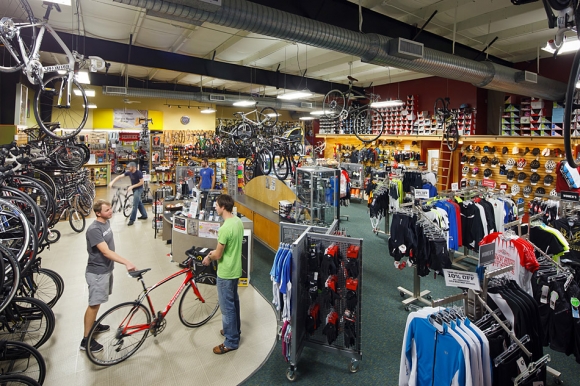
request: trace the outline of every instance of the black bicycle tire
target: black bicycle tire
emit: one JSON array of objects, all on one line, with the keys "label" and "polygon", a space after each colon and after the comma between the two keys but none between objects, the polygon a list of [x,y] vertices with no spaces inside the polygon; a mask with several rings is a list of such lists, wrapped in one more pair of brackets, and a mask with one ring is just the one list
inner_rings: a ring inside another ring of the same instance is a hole
[{"label": "black bicycle tire", "polygon": [[[32,199],[27,194],[16,188],[9,186],[0,186],[0,198],[10,201],[11,199],[19,202],[25,201],[31,211],[29,214],[23,212],[36,231],[40,231],[42,224],[40,216],[40,209]],[[32,219],[35,221],[30,221]]]},{"label": "black bicycle tire", "polygon": [[[82,105],[84,106],[83,110],[84,112],[80,122],[75,128],[70,128],[66,127],[61,129],[73,130],[68,134],[60,135],[54,133],[45,123],[41,116],[41,109],[39,105],[39,102],[43,92],[44,92],[44,88],[38,87],[35,96],[33,105],[34,109],[34,114],[37,122],[41,129],[49,136],[56,139],[62,140],[74,138],[83,128],[86,123],[88,116],[88,102],[85,91],[82,86],[78,83],[76,79],[73,79],[73,84],[80,90],[83,101]],[[64,82],[69,75],[55,75],[44,82],[44,86],[55,80],[61,78]],[[65,110],[71,110],[70,108]]]},{"label": "black bicycle tire", "polygon": [[[14,248],[13,247],[14,251],[6,246],[6,243],[1,245],[11,250],[14,255],[17,262],[23,259],[27,249],[31,237],[33,237],[30,231],[30,225],[27,218],[25,214],[20,211],[18,207],[8,200],[7,200],[0,196],[0,210],[4,204],[10,210],[10,214],[14,215],[14,218],[18,218],[18,224],[16,224],[16,228],[21,229],[22,234],[21,236],[27,239],[23,240],[13,245],[19,249]],[[13,239],[14,234],[6,234],[7,238],[4,238],[5,235],[3,231],[0,235],[0,240],[4,239]],[[18,252],[16,253],[16,249]]]},{"label": "black bicycle tire", "polygon": [[[21,70],[25,66],[26,62],[22,57],[20,49],[19,44],[16,40],[12,39],[15,43],[15,53],[18,55],[20,63],[19,65],[7,67],[1,66],[3,72],[15,72]],[[25,47],[31,53],[35,43],[37,35],[37,27],[29,27],[24,30],[32,32],[31,35],[28,39],[21,35],[21,37]],[[24,12],[23,18],[26,18],[26,21],[33,25],[35,21],[35,17],[31,8],[29,4],[26,0],[19,0],[19,6]],[[6,15],[1,14],[0,17],[1,18]],[[12,10],[7,10],[5,11],[9,12]],[[17,17],[17,22],[20,21]],[[10,15],[11,17],[14,15]]]},{"label": "black bicycle tire", "polygon": [[[81,212],[76,209],[71,207],[70,209],[69,207],[69,223],[71,227],[75,232],[80,233],[84,231],[86,225],[86,221],[85,217]],[[73,221],[74,216],[76,216],[77,214],[80,218],[81,223],[82,221],[82,225],[81,227],[77,227],[73,222],[77,220],[76,217]]]},{"label": "black bicycle tire", "polygon": [[272,160],[272,164],[275,175],[282,181],[287,178],[290,171],[290,165],[284,152],[278,150],[273,153]]},{"label": "black bicycle tire", "polygon": [[130,215],[133,207],[133,194],[131,194],[126,197],[126,198],[123,205],[123,214],[127,219]]},{"label": "black bicycle tire", "polygon": [[260,149],[256,155],[258,166],[259,167],[262,174],[263,175],[268,175],[271,173],[272,167],[272,156],[271,152],[267,149],[263,148],[265,149]]},{"label": "black bicycle tire", "polygon": [[452,124],[446,126],[445,129],[445,136],[446,144],[450,152],[451,151],[452,152],[456,150],[458,146],[459,138],[459,134],[456,123],[450,123]]},{"label": "black bicycle tire", "polygon": [[39,269],[47,274],[50,274],[58,283],[59,281],[59,298],[63,295],[65,286],[65,284],[64,280],[61,275],[57,272],[53,270],[45,268],[41,268]]},{"label": "black bicycle tire", "polygon": [[[61,235],[60,231],[56,229],[50,229],[50,234],[47,235],[47,239],[46,239],[49,244],[53,244],[57,242],[60,239]],[[51,235],[56,235],[52,238],[51,239]]]},{"label": "black bicycle tire", "polygon": [[577,168],[578,166],[575,160],[572,152],[571,135],[571,126],[573,113],[577,108],[574,102],[576,91],[576,86],[580,73],[580,51],[578,50],[574,56],[567,86],[567,90],[565,99],[564,122],[563,130],[564,144],[566,159],[570,167]]},{"label": "black bicycle tire", "polygon": [[[18,288],[20,281],[20,269],[15,256],[10,250],[0,243],[0,253],[2,257],[4,268],[2,273],[3,277],[3,289],[0,293],[0,313],[7,307],[17,294]],[[6,282],[8,277],[10,283]],[[9,290],[6,291],[7,286],[9,286]]]},{"label": "black bicycle tire", "polygon": [[[337,89],[333,89],[325,94],[323,101],[323,115],[329,118],[334,119],[339,117],[345,109],[346,101],[345,96],[343,92]],[[337,98],[341,98],[343,100],[331,98],[331,97],[334,94]]]},{"label": "black bicycle tire", "polygon": [[[253,137],[253,131],[254,133],[253,127],[252,125],[245,122],[241,122],[234,130],[235,130],[235,138],[239,138],[245,140],[246,140]],[[242,127],[244,128],[242,131]]]},{"label": "black bicycle tire", "polygon": [[[353,123],[353,130],[355,135],[361,142],[366,143],[372,142],[378,139],[383,133],[385,125],[384,124],[384,120],[381,113],[376,109],[369,107],[363,107],[356,112]],[[379,128],[375,130],[375,126]],[[378,123],[375,125],[375,121]]]},{"label": "black bicycle tire", "polygon": [[266,116],[270,119],[266,119],[266,118],[262,121],[262,125],[267,128],[271,128],[275,126],[277,124],[278,120],[278,113],[276,109],[272,107],[264,107],[260,112],[260,117],[264,117]]},{"label": "black bicycle tire", "polygon": [[[0,366],[4,364],[3,362],[8,361],[12,362],[10,367],[14,367],[14,360],[24,359],[26,363],[24,371],[29,367],[31,355],[33,357],[38,365],[38,376],[33,377],[30,372],[15,372],[12,370],[2,374],[2,376],[8,376],[25,377],[33,380],[40,384],[44,382],[46,375],[46,363],[41,353],[35,348],[25,343],[17,341],[6,341],[2,343],[6,345],[5,350],[0,353]],[[6,371],[9,367],[7,366],[1,366]],[[1,359],[5,354],[7,356]]]},{"label": "black bicycle tire", "polygon": [[41,383],[37,382],[37,381],[30,377],[19,374],[7,374],[3,375],[0,375],[0,385],[5,386],[3,385],[9,386],[14,385],[37,386],[41,386]]},{"label": "black bicycle tire", "polygon": [[[55,160],[58,166],[62,168],[67,169],[76,170],[82,167],[85,162],[85,155],[83,150],[75,146],[68,146],[68,151],[67,148],[60,149],[62,150],[55,154]],[[74,159],[70,160],[66,160],[62,155],[70,152],[76,155]]]},{"label": "black bicycle tire", "polygon": [[[42,301],[52,309],[62,295],[63,291],[61,281],[55,276],[56,272],[40,268],[32,270],[26,275],[21,278],[21,284],[19,294],[19,296],[33,297]],[[54,283],[54,285],[50,286],[45,285],[45,283]],[[50,288],[54,288],[54,291]]]},{"label": "black bicycle tire", "polygon": [[558,11],[566,9],[569,6],[570,2],[569,0],[547,0],[551,8]]},{"label": "black bicycle tire", "polygon": [[[210,287],[215,289],[215,306],[210,305],[209,312],[205,313],[201,320],[197,322],[191,322],[186,319],[184,307],[185,299],[188,294],[193,294],[197,300],[197,297],[192,289],[191,283],[188,283],[184,290],[180,300],[178,310],[180,321],[186,326],[192,328],[201,326],[207,323],[216,313],[219,307],[219,302],[217,298],[217,284],[216,286],[217,276],[214,274],[203,273],[194,278],[199,291],[209,289]],[[214,284],[209,284],[205,283],[206,280]],[[202,293],[202,295],[207,302],[206,296]],[[196,305],[200,305],[200,303],[195,302]]]},{"label": "black bicycle tire", "polygon": [[[6,319],[6,323],[12,323],[11,328],[15,331],[12,333],[4,334],[5,330],[0,331],[0,339],[15,340],[11,337],[18,338],[18,339],[37,348],[41,347],[50,337],[54,331],[55,325],[55,315],[48,305],[38,299],[29,297],[14,297],[9,306],[13,308],[8,312],[8,307],[4,311],[4,316]],[[33,328],[31,323],[40,319],[44,320],[46,327],[39,336],[36,332],[38,323],[34,323]],[[29,303],[33,307],[23,307],[17,303]],[[11,313],[14,318],[9,318]]]},{"label": "black bicycle tire", "polygon": [[[126,306],[134,307],[145,312],[147,324],[151,324],[151,315],[148,309],[139,302],[124,302],[114,306],[105,312],[96,322],[93,327],[89,332],[87,338],[87,342],[90,342],[94,339],[96,339],[95,327],[102,322],[114,312]],[[142,336],[136,346],[125,355],[119,359],[106,361],[96,357],[97,353],[92,352],[89,347],[86,351],[89,360],[96,365],[105,366],[110,366],[121,362],[127,359],[135,353],[145,341],[149,333],[149,329],[145,329]],[[102,355],[107,351],[116,345],[123,344],[124,342],[119,343],[116,337],[119,329],[113,323],[105,322],[110,326],[110,330],[102,333],[98,333],[99,340],[103,343],[105,338],[113,333],[113,339],[117,340],[112,345],[107,341],[105,342]],[[127,313],[124,319],[129,315],[129,313]]]},{"label": "black bicycle tire", "polygon": [[255,170],[255,164],[253,159],[251,158],[246,158],[244,161],[244,179],[246,184],[254,178]]}]

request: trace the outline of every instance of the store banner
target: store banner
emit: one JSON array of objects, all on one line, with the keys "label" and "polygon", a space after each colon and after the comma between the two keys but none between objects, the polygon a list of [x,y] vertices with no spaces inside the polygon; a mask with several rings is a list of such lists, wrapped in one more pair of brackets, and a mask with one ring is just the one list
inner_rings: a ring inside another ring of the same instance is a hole
[{"label": "store banner", "polygon": [[140,134],[138,133],[119,133],[119,140],[122,142],[132,142],[139,141],[140,137]]},{"label": "store banner", "polygon": [[148,115],[148,110],[118,109],[113,109],[113,128],[120,129],[142,129],[142,124],[147,121]]}]

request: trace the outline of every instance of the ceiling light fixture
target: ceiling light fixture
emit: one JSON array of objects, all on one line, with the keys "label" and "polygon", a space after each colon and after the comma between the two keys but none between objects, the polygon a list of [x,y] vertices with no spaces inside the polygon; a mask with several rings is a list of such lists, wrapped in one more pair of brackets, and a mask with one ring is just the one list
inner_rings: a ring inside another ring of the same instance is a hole
[{"label": "ceiling light fixture", "polygon": [[[580,42],[577,38],[569,37],[564,37],[564,41],[561,47],[558,52],[558,55],[567,53],[576,52],[580,47]],[[555,44],[553,39],[550,39],[542,49],[543,50],[552,54],[556,51],[557,48]]]},{"label": "ceiling light fixture", "polygon": [[90,84],[89,72],[85,70],[80,70],[82,71],[78,71],[76,75],[76,79],[79,83],[84,84]]},{"label": "ceiling light fixture", "polygon": [[[97,105],[95,104],[89,104],[88,107],[89,109],[93,109],[97,108]],[[82,106],[85,107],[85,105]]]},{"label": "ceiling light fixture", "polygon": [[200,113],[204,114],[208,114],[216,112],[216,110],[210,107],[209,107],[207,108],[206,108],[200,111]]},{"label": "ceiling light fixture", "polygon": [[266,116],[272,117],[276,117],[282,115],[279,113],[270,113],[265,115],[268,115]]},{"label": "ceiling light fixture", "polygon": [[323,110],[318,110],[310,112],[311,115],[318,116],[326,115],[327,113],[327,111]]},{"label": "ceiling light fixture", "polygon": [[371,103],[371,107],[375,108],[388,107],[392,107],[401,106],[405,103],[401,100],[397,99],[398,100],[392,100],[375,102]]},{"label": "ceiling light fixture", "polygon": [[307,89],[305,89],[301,91],[294,91],[280,95],[277,96],[278,99],[288,100],[292,100],[311,97],[314,95]]},{"label": "ceiling light fixture", "polygon": [[57,73],[61,75],[63,75],[67,73],[67,71],[65,70],[58,70]]},{"label": "ceiling light fixture", "polygon": [[[85,89],[85,95],[88,97],[94,97],[96,94],[94,89]],[[74,89],[74,94],[77,96],[81,96],[82,94],[80,90],[78,89]]]},{"label": "ceiling light fixture", "polygon": [[311,116],[310,116],[303,116],[298,119],[303,120],[313,120],[318,118]]},{"label": "ceiling light fixture", "polygon": [[256,104],[256,102],[252,100],[240,100],[238,101],[233,103],[234,106],[244,107],[251,106]]}]

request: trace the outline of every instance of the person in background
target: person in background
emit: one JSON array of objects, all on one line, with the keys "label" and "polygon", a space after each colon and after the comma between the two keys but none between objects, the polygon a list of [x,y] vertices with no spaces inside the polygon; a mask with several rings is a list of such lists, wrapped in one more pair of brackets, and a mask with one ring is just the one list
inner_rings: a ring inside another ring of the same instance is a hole
[{"label": "person in background", "polygon": [[147,213],[141,199],[143,191],[144,180],[142,172],[138,170],[135,162],[130,162],[128,165],[128,170],[111,181],[108,187],[113,187],[117,181],[125,176],[129,176],[132,184],[128,187],[128,191],[133,193],[133,207],[129,219],[128,226],[133,226],[136,217],[138,209],[141,215],[138,219],[143,220],[147,220]]},{"label": "person in background", "polygon": [[218,240],[216,249],[210,252],[202,261],[202,265],[209,266],[213,260],[218,260],[217,279],[218,300],[222,314],[222,324],[223,328],[220,332],[225,338],[225,342],[213,348],[214,353],[220,355],[239,348],[241,329],[240,308],[238,290],[238,281],[242,274],[242,257],[243,225],[241,219],[232,213],[234,204],[233,198],[225,193],[217,197],[216,206],[217,214],[223,218],[224,222],[218,231]]},{"label": "person in background", "polygon": [[214,188],[215,184],[215,177],[214,170],[208,166],[208,159],[204,158],[202,161],[202,168],[199,172],[200,176],[200,179],[196,187],[201,190],[202,194],[200,200],[201,209],[205,209],[208,193],[207,192]]},{"label": "person in background", "polygon": [[[113,281],[113,271],[115,262],[125,265],[127,271],[132,271],[137,268],[129,261],[116,253],[113,233],[109,221],[113,214],[111,203],[104,200],[97,200],[92,207],[97,219],[88,227],[86,233],[87,251],[89,256],[85,275],[89,291],[89,304],[84,316],[84,334],[80,346],[81,351],[89,349],[93,352],[103,351],[103,346],[93,339],[88,344],[87,337],[96,320],[100,305],[108,301],[108,296],[112,293]],[[97,333],[108,331],[111,326],[99,324],[96,329]]]}]

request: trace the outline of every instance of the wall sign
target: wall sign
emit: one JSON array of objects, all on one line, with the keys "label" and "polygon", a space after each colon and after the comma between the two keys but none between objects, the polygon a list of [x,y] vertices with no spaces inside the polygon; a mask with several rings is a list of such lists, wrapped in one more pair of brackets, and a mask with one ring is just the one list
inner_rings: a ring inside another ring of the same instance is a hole
[{"label": "wall sign", "polygon": [[427,189],[415,189],[414,192],[415,199],[428,199],[429,197],[429,190]]},{"label": "wall sign", "polygon": [[121,132],[120,134],[119,132],[119,140],[123,142],[130,142],[139,141],[140,137],[140,134],[138,133],[125,133]]},{"label": "wall sign", "polygon": [[566,200],[572,201],[576,201],[576,202],[580,201],[580,196],[578,192],[575,192],[563,191],[559,194],[561,194],[561,199]]}]

